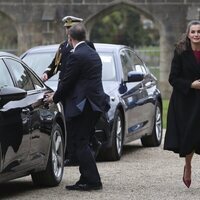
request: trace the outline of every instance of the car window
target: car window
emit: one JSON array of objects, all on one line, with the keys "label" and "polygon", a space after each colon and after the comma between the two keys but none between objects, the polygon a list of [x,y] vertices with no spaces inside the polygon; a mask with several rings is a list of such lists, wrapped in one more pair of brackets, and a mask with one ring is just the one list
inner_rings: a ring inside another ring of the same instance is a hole
[{"label": "car window", "polygon": [[126,52],[128,56],[128,58],[132,61],[130,61],[132,64],[132,70],[134,71],[141,72],[145,74],[147,73],[146,69],[143,62],[142,61],[137,55],[134,51],[128,50],[126,50]]},{"label": "car window", "polygon": [[28,70],[29,72],[29,74],[31,78],[34,85],[35,89],[40,89],[44,87],[43,83],[42,85],[41,83],[35,76],[35,75]]},{"label": "car window", "polygon": [[147,73],[146,69],[143,62],[141,60],[135,53],[134,55],[134,66],[136,71],[141,72],[145,74]]},{"label": "car window", "polygon": [[0,72],[1,76],[0,81],[0,87],[9,86],[14,86],[12,79],[5,64],[1,58],[0,60]]},{"label": "car window", "polygon": [[113,54],[109,53],[99,53],[100,59],[101,57],[102,65],[102,80],[105,81],[111,81],[116,80],[116,76],[115,65],[114,61]]},{"label": "car window", "polygon": [[27,71],[22,65],[22,64],[15,60],[8,58],[6,59],[4,59],[4,60],[11,70],[16,79],[17,85],[18,87],[27,91],[32,90],[34,90],[34,87],[31,79],[28,72]]},{"label": "car window", "polygon": [[133,62],[133,61],[130,57],[126,52],[125,50],[121,50],[120,52],[120,56],[121,60],[122,68],[124,76],[124,78],[123,76],[124,80],[127,80],[128,74],[128,72],[133,70],[132,66],[134,65]]},{"label": "car window", "polygon": [[128,62],[128,63],[130,66],[129,65],[129,70],[135,71],[135,56],[133,52],[127,49],[125,50]]},{"label": "car window", "polygon": [[[33,71],[41,77],[43,73],[46,69],[51,63],[55,55],[55,53],[53,52],[47,52],[43,53],[39,52],[41,53],[30,53],[25,55],[22,59]],[[58,80],[58,73],[52,77],[51,80]]]}]

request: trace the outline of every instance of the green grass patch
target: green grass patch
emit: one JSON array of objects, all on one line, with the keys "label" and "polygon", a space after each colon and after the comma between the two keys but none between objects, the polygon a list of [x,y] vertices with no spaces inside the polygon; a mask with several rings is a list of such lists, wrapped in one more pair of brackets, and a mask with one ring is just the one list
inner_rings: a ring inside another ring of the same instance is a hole
[{"label": "green grass patch", "polygon": [[169,102],[169,100],[164,99],[163,102],[163,128],[166,128],[167,114]]}]

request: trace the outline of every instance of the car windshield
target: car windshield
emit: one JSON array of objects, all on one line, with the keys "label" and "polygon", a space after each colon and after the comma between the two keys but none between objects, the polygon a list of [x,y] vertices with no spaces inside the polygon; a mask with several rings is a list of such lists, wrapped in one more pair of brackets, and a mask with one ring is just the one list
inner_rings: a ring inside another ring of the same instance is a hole
[{"label": "car windshield", "polygon": [[[47,68],[52,61],[54,57],[55,53],[47,52],[43,53],[39,52],[41,53],[32,53],[25,55],[26,56],[21,59],[30,67],[41,77],[46,68]],[[102,80],[105,81],[111,81],[116,80],[115,65],[114,61],[113,54],[109,53],[99,53],[100,57],[102,61]],[[52,80],[58,80],[58,74],[57,74],[50,79]]]}]

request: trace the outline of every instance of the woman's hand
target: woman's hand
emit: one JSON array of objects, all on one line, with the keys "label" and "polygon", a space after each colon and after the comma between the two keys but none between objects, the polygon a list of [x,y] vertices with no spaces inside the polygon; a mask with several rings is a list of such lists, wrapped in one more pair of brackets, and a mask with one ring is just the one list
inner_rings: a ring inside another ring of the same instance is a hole
[{"label": "woman's hand", "polygon": [[199,80],[195,80],[193,83],[192,81],[191,88],[196,89],[200,89],[200,79]]}]

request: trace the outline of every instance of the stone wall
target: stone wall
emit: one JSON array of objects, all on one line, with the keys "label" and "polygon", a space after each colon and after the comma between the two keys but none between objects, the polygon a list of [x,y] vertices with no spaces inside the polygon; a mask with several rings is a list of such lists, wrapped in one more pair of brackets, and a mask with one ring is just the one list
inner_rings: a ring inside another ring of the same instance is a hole
[{"label": "stone wall", "polygon": [[38,45],[45,44],[58,43],[65,39],[65,34],[61,20],[66,15],[72,15],[81,17],[85,19],[85,24],[88,31],[88,37],[91,29],[96,20],[107,14],[112,10],[123,5],[133,8],[152,19],[159,30],[160,36],[160,85],[164,97],[169,97],[171,90],[168,83],[168,77],[172,55],[173,53],[174,45],[181,33],[184,32],[188,20],[200,18],[200,0],[5,0],[0,0],[0,11],[6,14],[12,21],[16,29],[18,37],[18,50],[17,54],[20,54],[29,48]]}]

